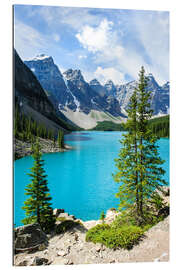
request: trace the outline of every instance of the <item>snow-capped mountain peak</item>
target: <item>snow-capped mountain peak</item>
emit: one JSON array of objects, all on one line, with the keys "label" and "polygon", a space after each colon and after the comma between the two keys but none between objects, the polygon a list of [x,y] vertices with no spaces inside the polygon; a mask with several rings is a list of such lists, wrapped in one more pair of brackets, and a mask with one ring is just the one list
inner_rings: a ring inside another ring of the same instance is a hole
[{"label": "snow-capped mountain peak", "polygon": [[42,60],[48,59],[53,57],[49,56],[48,56],[44,54],[39,54],[41,55],[38,55],[31,60],[37,61]]}]

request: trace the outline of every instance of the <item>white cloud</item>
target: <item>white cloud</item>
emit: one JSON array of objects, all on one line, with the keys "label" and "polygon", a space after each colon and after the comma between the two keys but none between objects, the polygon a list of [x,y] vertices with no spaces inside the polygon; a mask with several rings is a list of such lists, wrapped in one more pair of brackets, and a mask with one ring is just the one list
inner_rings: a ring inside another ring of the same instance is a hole
[{"label": "white cloud", "polygon": [[81,31],[76,35],[76,37],[85,49],[86,49],[94,54],[94,62],[99,65],[106,65],[110,66],[106,68],[98,67],[95,74],[101,82],[105,82],[103,81],[108,79],[106,78],[112,79],[116,83],[122,83],[122,79],[124,82],[124,74],[126,73],[135,78],[137,75],[140,68],[144,63],[143,58],[134,51],[129,49],[122,46],[122,42],[118,39],[118,35],[117,30],[112,30],[113,22],[105,20],[100,22],[99,26],[95,27],[92,27],[86,24]]},{"label": "white cloud", "polygon": [[125,82],[124,78],[124,74],[121,72],[120,72],[113,67],[105,68],[103,68],[99,66],[98,67],[94,73],[96,78],[103,84],[108,80],[110,79],[111,80],[116,84],[123,83]]},{"label": "white cloud", "polygon": [[76,33],[76,38],[77,38],[84,48],[88,49],[88,51],[93,52],[93,53],[107,49],[109,44],[109,40],[111,37],[111,28],[113,25],[113,23],[104,19],[99,25],[98,27],[92,27],[88,25],[85,25],[81,31],[77,34]]},{"label": "white cloud", "polygon": [[79,55],[78,58],[81,59],[86,59],[87,57],[87,55]]},{"label": "white cloud", "polygon": [[54,41],[58,42],[60,40],[60,36],[57,34],[53,34],[53,37]]},{"label": "white cloud", "polygon": [[[98,26],[93,27],[89,25],[85,25],[76,35],[76,37],[83,47],[94,54],[94,62],[99,65],[112,67],[121,74],[125,73],[131,76],[132,78],[137,79],[138,73],[142,65],[143,65],[149,74],[150,71],[161,85],[164,82],[169,79],[169,54],[168,41],[169,37],[168,24],[168,18],[167,13],[161,12],[152,12],[148,13],[138,12],[131,17],[131,22],[129,25],[129,29],[126,28],[130,36],[131,33],[136,36],[135,42],[130,42],[125,45],[125,35],[119,33],[122,29],[115,28],[112,22],[105,19],[100,22]],[[136,46],[142,46],[141,50]]]}]

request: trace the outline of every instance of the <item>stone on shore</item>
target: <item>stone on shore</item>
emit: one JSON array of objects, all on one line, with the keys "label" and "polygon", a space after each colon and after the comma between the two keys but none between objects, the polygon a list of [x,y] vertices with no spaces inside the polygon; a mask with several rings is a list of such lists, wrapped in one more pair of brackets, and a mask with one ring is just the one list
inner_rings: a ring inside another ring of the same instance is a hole
[{"label": "stone on shore", "polygon": [[14,247],[16,251],[19,251],[29,249],[38,246],[38,247],[43,244],[47,245],[48,241],[47,236],[42,230],[39,224],[37,223],[33,223],[35,224],[31,224],[15,228],[14,231]]}]

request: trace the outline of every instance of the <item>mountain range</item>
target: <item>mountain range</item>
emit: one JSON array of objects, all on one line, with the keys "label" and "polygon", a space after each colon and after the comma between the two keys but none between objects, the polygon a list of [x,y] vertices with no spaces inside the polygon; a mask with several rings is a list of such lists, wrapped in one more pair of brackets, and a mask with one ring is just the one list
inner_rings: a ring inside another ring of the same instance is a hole
[{"label": "mountain range", "polygon": [[56,135],[59,129],[61,129],[66,133],[69,131],[76,129],[75,125],[71,125],[70,121],[60,112],[57,112],[53,104],[49,99],[47,95],[36,77],[33,73],[23,62],[15,50],[13,54],[14,66],[14,98],[15,106],[18,104],[22,112],[29,117],[32,117],[37,123],[44,124],[47,129],[52,129]]},{"label": "mountain range", "polygon": [[[44,90],[49,100],[54,106],[57,113],[61,113],[65,118],[79,126],[86,129],[96,126],[97,122],[106,120],[118,123],[126,121],[127,115],[126,111],[132,94],[135,86],[136,88],[138,83],[137,81],[132,81],[128,83],[120,85],[115,85],[112,80],[108,80],[103,86],[96,78],[88,82],[85,80],[80,70],[67,69],[63,74],[54,62],[53,57],[42,54],[30,60],[24,62],[25,64],[31,71],[34,74]],[[151,106],[154,111],[154,115],[163,115],[169,113],[169,82],[161,86],[157,82],[152,74],[148,74],[148,90],[151,91]]]}]

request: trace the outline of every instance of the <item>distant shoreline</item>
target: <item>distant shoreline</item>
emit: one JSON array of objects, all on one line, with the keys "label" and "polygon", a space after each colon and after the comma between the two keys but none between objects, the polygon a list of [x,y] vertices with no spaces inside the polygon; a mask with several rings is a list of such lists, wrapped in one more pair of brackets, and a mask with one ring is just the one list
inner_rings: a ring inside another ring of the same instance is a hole
[{"label": "distant shoreline", "polygon": [[[51,153],[64,152],[72,149],[74,148],[66,144],[65,143],[64,148],[59,148],[56,141],[55,146],[53,141],[48,139],[39,138],[38,137],[41,148],[41,152],[44,154],[45,153]],[[23,158],[23,157],[31,155],[32,153],[31,149],[32,143],[28,142],[24,142],[20,140],[16,139],[14,139],[14,161],[18,159]]]}]

